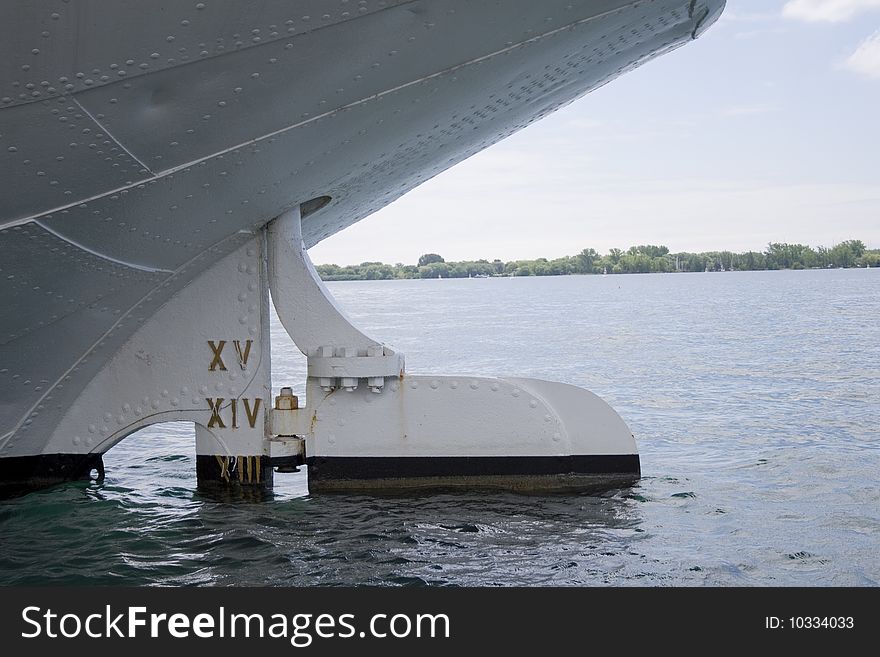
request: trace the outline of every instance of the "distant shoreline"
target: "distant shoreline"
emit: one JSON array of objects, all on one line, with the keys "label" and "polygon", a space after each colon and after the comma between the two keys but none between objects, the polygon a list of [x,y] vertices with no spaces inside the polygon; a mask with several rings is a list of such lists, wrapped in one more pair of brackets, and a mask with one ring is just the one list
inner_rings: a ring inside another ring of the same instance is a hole
[{"label": "distant shoreline", "polygon": [[[837,267],[823,268],[819,267],[807,269],[795,269],[791,268],[781,269],[745,270],[728,270],[724,272],[704,271],[687,272],[683,271],[661,272],[628,272],[620,275],[664,275],[718,273],[741,273],[798,272],[821,271],[830,272],[844,270],[879,269],[880,267],[872,267]],[[321,279],[325,282],[364,282],[387,281],[429,281],[438,279],[414,277],[410,278],[365,279],[357,278],[347,278]],[[501,274],[501,275],[470,277],[457,277],[442,278],[438,280],[465,280],[523,278],[529,277],[512,276]],[[533,278],[573,277],[577,276],[596,277],[602,278],[604,274],[585,274],[576,273],[572,274],[551,274],[532,277]]]},{"label": "distant shoreline", "polygon": [[627,251],[612,249],[606,254],[600,254],[593,249],[585,249],[575,255],[549,260],[545,258],[512,261],[486,260],[446,262],[440,255],[432,253],[422,255],[416,265],[365,262],[358,265],[341,266],[333,264],[316,265],[316,269],[323,280],[328,281],[519,277],[527,276],[600,275],[647,273],[685,273],[708,272],[839,269],[880,267],[880,249],[867,249],[861,240],[848,240],[830,247],[812,247],[800,244],[772,243],[762,252],[751,251],[740,253],[725,251],[694,253],[683,252],[671,253],[666,246],[644,245],[630,247]]}]

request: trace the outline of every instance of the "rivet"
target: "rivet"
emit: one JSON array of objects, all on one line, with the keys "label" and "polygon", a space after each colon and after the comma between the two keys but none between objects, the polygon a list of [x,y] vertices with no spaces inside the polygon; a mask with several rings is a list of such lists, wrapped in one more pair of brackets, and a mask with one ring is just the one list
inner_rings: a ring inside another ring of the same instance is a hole
[{"label": "rivet", "polygon": [[531,408],[535,408],[539,405],[538,404],[537,400],[533,398],[529,401],[529,405]]}]

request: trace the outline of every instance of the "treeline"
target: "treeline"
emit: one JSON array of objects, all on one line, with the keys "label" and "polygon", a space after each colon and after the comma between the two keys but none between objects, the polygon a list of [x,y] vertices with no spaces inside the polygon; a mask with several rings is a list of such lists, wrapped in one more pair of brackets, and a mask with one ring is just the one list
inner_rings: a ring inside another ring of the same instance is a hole
[{"label": "treeline", "polygon": [[740,253],[717,251],[698,253],[671,253],[666,246],[644,245],[634,246],[625,251],[616,248],[603,255],[588,247],[575,255],[549,260],[545,258],[512,261],[486,260],[447,262],[438,254],[425,254],[413,265],[366,262],[352,266],[318,265],[316,269],[324,281],[432,278],[457,278],[503,276],[542,276],[578,274],[731,271],[797,269],[880,266],[880,249],[868,250],[862,240],[848,240],[834,246],[813,248],[802,244],[772,243],[762,252],[751,251]]}]

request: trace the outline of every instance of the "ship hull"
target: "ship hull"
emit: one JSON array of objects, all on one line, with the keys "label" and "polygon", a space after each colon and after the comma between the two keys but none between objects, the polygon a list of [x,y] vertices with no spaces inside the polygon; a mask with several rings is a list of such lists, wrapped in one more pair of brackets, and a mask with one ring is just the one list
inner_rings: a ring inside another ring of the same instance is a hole
[{"label": "ship hull", "polygon": [[305,202],[302,235],[308,247],[373,213],[426,180],[644,62],[694,39],[724,7],[721,0],[484,1],[344,3],[266,1],[256,13],[246,3],[98,2],[57,3],[47,0],[0,7],[3,57],[0,72],[0,168],[5,172],[0,207],[0,452],[2,478],[9,483],[79,477],[98,467],[100,448],[82,442],[61,453],[52,438],[64,430],[60,422],[137,330],[216,262],[232,254],[284,210]]}]

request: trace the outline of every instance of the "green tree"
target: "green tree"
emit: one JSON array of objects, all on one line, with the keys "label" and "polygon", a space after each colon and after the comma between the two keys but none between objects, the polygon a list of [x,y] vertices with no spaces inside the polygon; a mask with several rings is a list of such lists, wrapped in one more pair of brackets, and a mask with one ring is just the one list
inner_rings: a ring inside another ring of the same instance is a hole
[{"label": "green tree", "polygon": [[576,262],[575,267],[576,267],[575,271],[578,273],[585,274],[592,273],[593,271],[594,262],[599,259],[599,255],[594,248],[585,248],[575,257]]},{"label": "green tree", "polygon": [[850,250],[855,258],[859,258],[866,252],[866,247],[864,243],[860,240],[847,240],[842,243],[842,245],[846,245]]},{"label": "green tree", "polygon": [[864,254],[861,257],[858,266],[876,267],[880,266],[880,250],[866,250]]},{"label": "green tree", "polygon": [[400,278],[410,279],[419,277],[419,269],[417,265],[397,265],[395,268],[397,276]]},{"label": "green tree", "polygon": [[847,240],[829,248],[820,246],[814,249],[807,245],[775,242],[769,244],[764,252],[743,252],[717,251],[698,253],[682,252],[671,254],[666,246],[648,245],[631,246],[625,252],[615,248],[603,256],[593,249],[583,249],[579,254],[552,259],[542,258],[504,262],[496,259],[491,262],[486,260],[447,262],[437,254],[430,253],[421,255],[418,266],[399,263],[392,265],[371,261],[341,267],[334,264],[315,265],[319,274],[323,280],[381,280],[392,279],[510,275],[523,276],[540,276],[573,274],[630,273],[694,272],[728,270],[758,270],[787,268],[796,269],[826,267],[851,267],[880,266],[880,249],[868,250],[862,240]]},{"label": "green tree", "polygon": [[434,253],[428,253],[420,256],[418,260],[418,266],[423,267],[435,263],[442,263],[446,261],[439,255]]},{"label": "green tree", "polygon": [[449,278],[449,272],[448,265],[444,262],[432,262],[427,265],[419,267],[419,273],[421,278],[436,278],[440,277],[445,278]]},{"label": "green tree", "polygon": [[830,254],[833,266],[848,268],[854,265],[856,257],[849,243],[847,242],[843,242],[833,247]]}]

